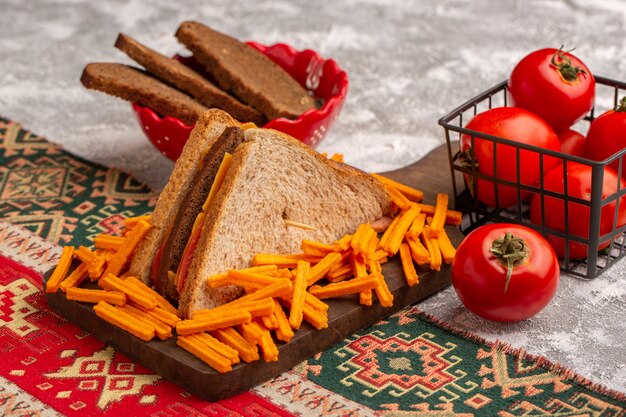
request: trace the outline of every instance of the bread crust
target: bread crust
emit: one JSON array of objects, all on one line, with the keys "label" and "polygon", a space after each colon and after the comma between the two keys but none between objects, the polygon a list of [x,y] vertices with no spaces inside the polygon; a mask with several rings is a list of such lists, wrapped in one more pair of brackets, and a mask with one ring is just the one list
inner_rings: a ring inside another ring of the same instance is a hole
[{"label": "bread crust", "polygon": [[204,155],[204,151],[212,145],[222,133],[225,128],[231,126],[240,126],[241,124],[225,112],[217,109],[210,109],[201,116],[189,137],[181,155],[176,162],[174,168],[166,185],[160,194],[150,220],[152,227],[137,249],[131,263],[130,273],[148,284],[150,280],[150,271],[154,257],[166,233],[169,226],[174,219],[181,203],[195,174],[199,168],[199,163]]},{"label": "bread crust", "polygon": [[171,116],[179,119],[189,125],[193,125],[197,120],[208,108],[185,94],[165,84],[141,70],[130,66],[114,63],[90,63],[85,67],[81,77],[81,82],[86,88],[98,90],[134,103],[153,109],[162,116]]}]

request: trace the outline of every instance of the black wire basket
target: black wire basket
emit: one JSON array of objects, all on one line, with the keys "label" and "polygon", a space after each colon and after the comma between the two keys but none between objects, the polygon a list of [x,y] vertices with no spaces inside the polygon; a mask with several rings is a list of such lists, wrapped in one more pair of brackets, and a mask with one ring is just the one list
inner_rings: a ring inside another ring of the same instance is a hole
[{"label": "black wire basket", "polygon": [[[626,189],[617,179],[616,192],[603,195],[605,167],[618,160],[618,179],[626,168],[623,161],[626,149],[622,150],[603,161],[599,162],[498,137],[468,129],[464,126],[473,116],[488,109],[508,106],[507,91],[507,81],[503,81],[464,103],[439,120],[439,124],[444,128],[454,192],[455,208],[465,214],[461,231],[465,234],[486,223],[505,222],[521,224],[536,230],[547,238],[558,239],[564,243],[564,254],[560,260],[560,266],[563,271],[576,276],[589,279],[595,278],[626,254],[626,224],[619,225],[620,200],[626,193]],[[616,107],[620,96],[626,94],[626,83],[596,76],[596,94],[595,105],[586,117],[574,127],[585,130],[584,124],[590,124],[597,114]],[[493,176],[479,172],[475,164],[466,164],[458,142],[462,135],[467,135],[473,149],[476,138],[491,142],[493,147]],[[591,168],[591,191],[588,196],[589,200],[570,195],[568,191],[567,166],[572,163],[583,164]],[[544,161],[551,156],[562,160],[564,186],[562,193],[546,189],[544,182]],[[538,184],[527,184],[520,182],[522,166],[520,158],[521,152],[536,154],[539,160],[540,179]],[[499,177],[496,163],[498,150],[514,148],[516,164],[516,177],[513,182]],[[556,199],[562,205],[564,218],[564,230],[558,230],[548,227],[546,220],[545,198]],[[476,184],[480,178],[482,184],[492,185],[495,198],[495,207],[488,206],[480,202],[468,189],[467,182]],[[530,206],[521,196],[529,194],[540,196],[541,221],[534,224],[530,222]],[[589,233],[570,233],[569,220],[572,211],[579,213],[581,205],[589,215],[571,219],[577,222],[589,222]],[[498,192],[505,187],[515,190],[517,194],[517,203],[510,207],[498,207]],[[601,234],[601,214],[615,204],[612,227],[609,232]],[[570,259],[570,248],[577,244],[585,245],[587,256],[583,259]],[[621,211],[626,210],[626,199],[623,200]]]}]

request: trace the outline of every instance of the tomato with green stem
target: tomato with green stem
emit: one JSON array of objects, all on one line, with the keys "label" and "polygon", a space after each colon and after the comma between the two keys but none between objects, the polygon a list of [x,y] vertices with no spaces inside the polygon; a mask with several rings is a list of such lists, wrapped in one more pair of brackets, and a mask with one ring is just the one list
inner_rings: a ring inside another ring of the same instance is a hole
[{"label": "tomato with green stem", "polygon": [[[585,150],[587,156],[591,159],[601,161],[620,151],[626,147],[626,97],[623,97],[616,108],[605,113],[595,119],[591,124],[588,132]],[[619,165],[619,158],[610,165],[614,170],[618,171]],[[622,163],[622,177],[626,179],[626,161]]]},{"label": "tomato with green stem", "polygon": [[503,322],[513,322],[527,319],[538,313],[552,300],[557,290],[560,273],[558,260],[554,251],[547,241],[536,231],[521,225],[503,223],[485,225],[471,232],[458,247],[452,266],[452,283],[461,302],[472,312],[486,319]]}]

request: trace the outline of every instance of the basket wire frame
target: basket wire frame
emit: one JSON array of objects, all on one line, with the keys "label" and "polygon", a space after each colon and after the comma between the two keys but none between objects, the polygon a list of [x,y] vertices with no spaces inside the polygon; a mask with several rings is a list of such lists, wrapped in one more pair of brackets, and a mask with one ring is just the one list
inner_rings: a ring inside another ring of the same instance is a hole
[{"label": "basket wire frame", "polygon": [[[621,188],[621,181],[617,181],[617,192],[603,197],[604,168],[619,160],[617,174],[621,179],[626,148],[603,161],[595,161],[467,129],[465,125],[474,116],[483,111],[496,107],[508,106],[507,84],[505,80],[474,97],[455,109],[439,120],[439,124],[444,128],[454,195],[455,208],[465,213],[461,231],[466,234],[485,223],[506,222],[521,224],[536,230],[544,236],[551,236],[563,239],[564,256],[560,261],[561,269],[565,272],[582,278],[591,279],[598,276],[626,254],[626,225],[618,225],[619,204],[625,204],[626,188]],[[467,167],[462,164],[459,140],[462,135],[468,135],[473,150],[476,138],[493,143],[493,176],[480,173],[475,166]],[[626,83],[596,75],[596,100],[594,106],[583,120],[590,124],[595,116],[617,106],[620,96],[626,95]],[[589,201],[569,195],[567,173],[568,164],[573,162],[591,166],[591,191]],[[545,189],[544,178],[545,158],[558,158],[562,163],[564,184],[562,193]],[[570,204],[589,207],[589,219],[572,219],[589,222],[589,232],[588,237],[571,234],[569,228]],[[497,163],[498,149],[514,149],[516,165],[514,182],[498,177]],[[489,183],[493,188],[496,207],[488,207],[471,194],[465,185],[464,174],[475,183],[479,178],[484,185]],[[546,197],[560,200],[559,204],[563,204],[564,231],[546,227],[545,201]],[[536,154],[539,158],[539,184],[525,184],[521,182],[522,152],[528,155]],[[529,217],[530,207],[522,198],[523,191],[540,195],[541,223],[536,225],[531,223]],[[600,235],[602,209],[613,203],[615,204],[612,228],[610,232]],[[517,203],[510,207],[499,207],[499,191],[505,187],[516,189]],[[570,245],[573,241],[587,246],[587,257],[581,260],[569,259]],[[607,243],[607,247],[599,251],[600,247]]]}]

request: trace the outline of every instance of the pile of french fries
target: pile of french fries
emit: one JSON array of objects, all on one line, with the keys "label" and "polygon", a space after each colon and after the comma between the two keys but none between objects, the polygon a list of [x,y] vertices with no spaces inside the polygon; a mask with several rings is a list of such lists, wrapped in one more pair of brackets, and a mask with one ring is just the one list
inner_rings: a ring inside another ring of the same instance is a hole
[{"label": "pile of french fries", "polygon": [[[435,206],[422,204],[423,193],[379,175],[373,174],[389,191],[396,214],[380,238],[372,224],[361,224],[355,232],[330,243],[303,240],[299,254],[258,254],[253,257],[250,268],[229,271],[206,278],[209,289],[233,284],[243,288],[246,295],[213,309],[195,311],[190,319],[181,320],[175,307],[149,287],[128,273],[126,269],[133,252],[150,227],[148,215],[126,219],[123,236],[98,235],[94,240],[95,252],[83,246],[76,249],[70,246],[64,248],[58,265],[48,281],[46,291],[55,292],[60,288],[68,299],[95,304],[93,308],[98,316],[145,341],[170,339],[175,328],[177,336],[176,343],[221,373],[231,371],[234,364],[259,360],[261,355],[265,361],[278,361],[278,347],[273,339],[288,343],[305,320],[316,329],[328,328],[328,305],[322,300],[354,294],[358,294],[360,305],[371,306],[375,295],[382,307],[392,307],[394,299],[382,273],[382,265],[398,252],[408,286],[418,285],[419,278],[415,265],[427,265],[432,270],[440,270],[442,262],[451,263],[456,252],[444,229],[445,224],[460,225],[461,213],[448,209],[448,195],[438,194]],[[79,288],[87,278],[102,289]],[[69,267],[75,257],[82,263],[68,275]]]}]

